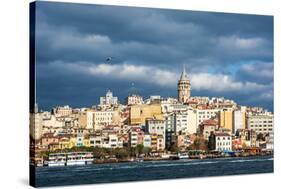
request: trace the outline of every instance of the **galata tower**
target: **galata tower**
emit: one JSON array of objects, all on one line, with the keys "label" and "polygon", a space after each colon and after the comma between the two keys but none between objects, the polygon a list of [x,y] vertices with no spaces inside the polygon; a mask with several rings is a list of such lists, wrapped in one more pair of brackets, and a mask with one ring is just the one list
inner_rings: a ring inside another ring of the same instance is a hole
[{"label": "galata tower", "polygon": [[188,100],[190,96],[191,92],[191,88],[190,81],[187,75],[185,68],[185,65],[183,68],[183,71],[180,78],[178,82],[178,101],[181,103],[186,103]]}]

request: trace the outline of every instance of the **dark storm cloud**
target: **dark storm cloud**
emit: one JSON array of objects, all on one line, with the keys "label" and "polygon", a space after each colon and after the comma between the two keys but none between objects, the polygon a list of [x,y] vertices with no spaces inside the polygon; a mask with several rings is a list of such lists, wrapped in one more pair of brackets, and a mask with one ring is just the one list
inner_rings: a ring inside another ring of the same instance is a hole
[{"label": "dark storm cloud", "polygon": [[[268,16],[244,15],[174,10],[170,10],[79,4],[37,2],[36,36],[37,42],[36,48],[38,68],[38,98],[41,102],[42,107],[49,108],[55,104],[69,104],[75,106],[88,106],[98,102],[98,97],[104,94],[109,87],[122,101],[128,93],[132,82],[136,82],[140,93],[145,96],[152,94],[158,94],[164,96],[176,96],[176,84],[183,63],[187,66],[193,87],[193,94],[210,96],[214,95],[231,97],[239,102],[246,102],[246,98],[251,99],[251,104],[268,104],[264,106],[272,110],[272,99],[273,87],[272,80],[273,58],[273,18]],[[105,59],[110,56],[115,58],[107,65]],[[261,69],[264,71],[259,75],[255,74],[254,69]],[[217,82],[221,82],[221,86],[217,86]]]},{"label": "dark storm cloud", "polygon": [[251,62],[253,63],[245,64],[237,71],[236,76],[239,79],[241,79],[249,81],[256,82],[264,84],[272,83],[273,81],[273,63],[271,62]]}]

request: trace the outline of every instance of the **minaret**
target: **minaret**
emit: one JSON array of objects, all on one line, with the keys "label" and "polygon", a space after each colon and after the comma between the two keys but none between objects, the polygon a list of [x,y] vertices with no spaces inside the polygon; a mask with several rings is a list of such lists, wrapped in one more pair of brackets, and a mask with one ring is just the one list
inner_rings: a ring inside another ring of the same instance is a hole
[{"label": "minaret", "polygon": [[178,101],[181,103],[186,103],[188,100],[190,96],[190,89],[191,91],[190,81],[187,75],[185,68],[185,65],[183,68],[183,71],[180,78],[178,82]]}]

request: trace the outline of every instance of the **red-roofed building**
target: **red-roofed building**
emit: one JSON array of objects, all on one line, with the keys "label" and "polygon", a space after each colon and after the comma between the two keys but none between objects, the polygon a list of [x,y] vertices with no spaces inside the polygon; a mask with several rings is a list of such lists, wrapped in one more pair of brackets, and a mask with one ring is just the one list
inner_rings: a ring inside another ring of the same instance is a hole
[{"label": "red-roofed building", "polygon": [[57,143],[59,142],[59,138],[58,136],[54,136],[54,134],[52,133],[46,133],[42,136],[41,141],[41,143],[43,147],[47,147],[52,143]]},{"label": "red-roofed building", "polygon": [[199,126],[200,130],[200,135],[201,133],[204,137],[204,139],[208,140],[209,136],[210,136],[211,132],[215,132],[218,128],[218,122],[217,120],[209,119],[208,120],[204,120]]}]

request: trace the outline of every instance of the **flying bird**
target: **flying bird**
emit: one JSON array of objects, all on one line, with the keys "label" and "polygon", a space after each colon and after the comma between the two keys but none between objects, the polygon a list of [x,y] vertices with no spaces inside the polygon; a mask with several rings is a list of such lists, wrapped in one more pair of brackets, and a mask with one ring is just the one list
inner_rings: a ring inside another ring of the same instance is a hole
[{"label": "flying bird", "polygon": [[112,60],[113,58],[114,57],[109,57],[105,60],[108,62]]}]

